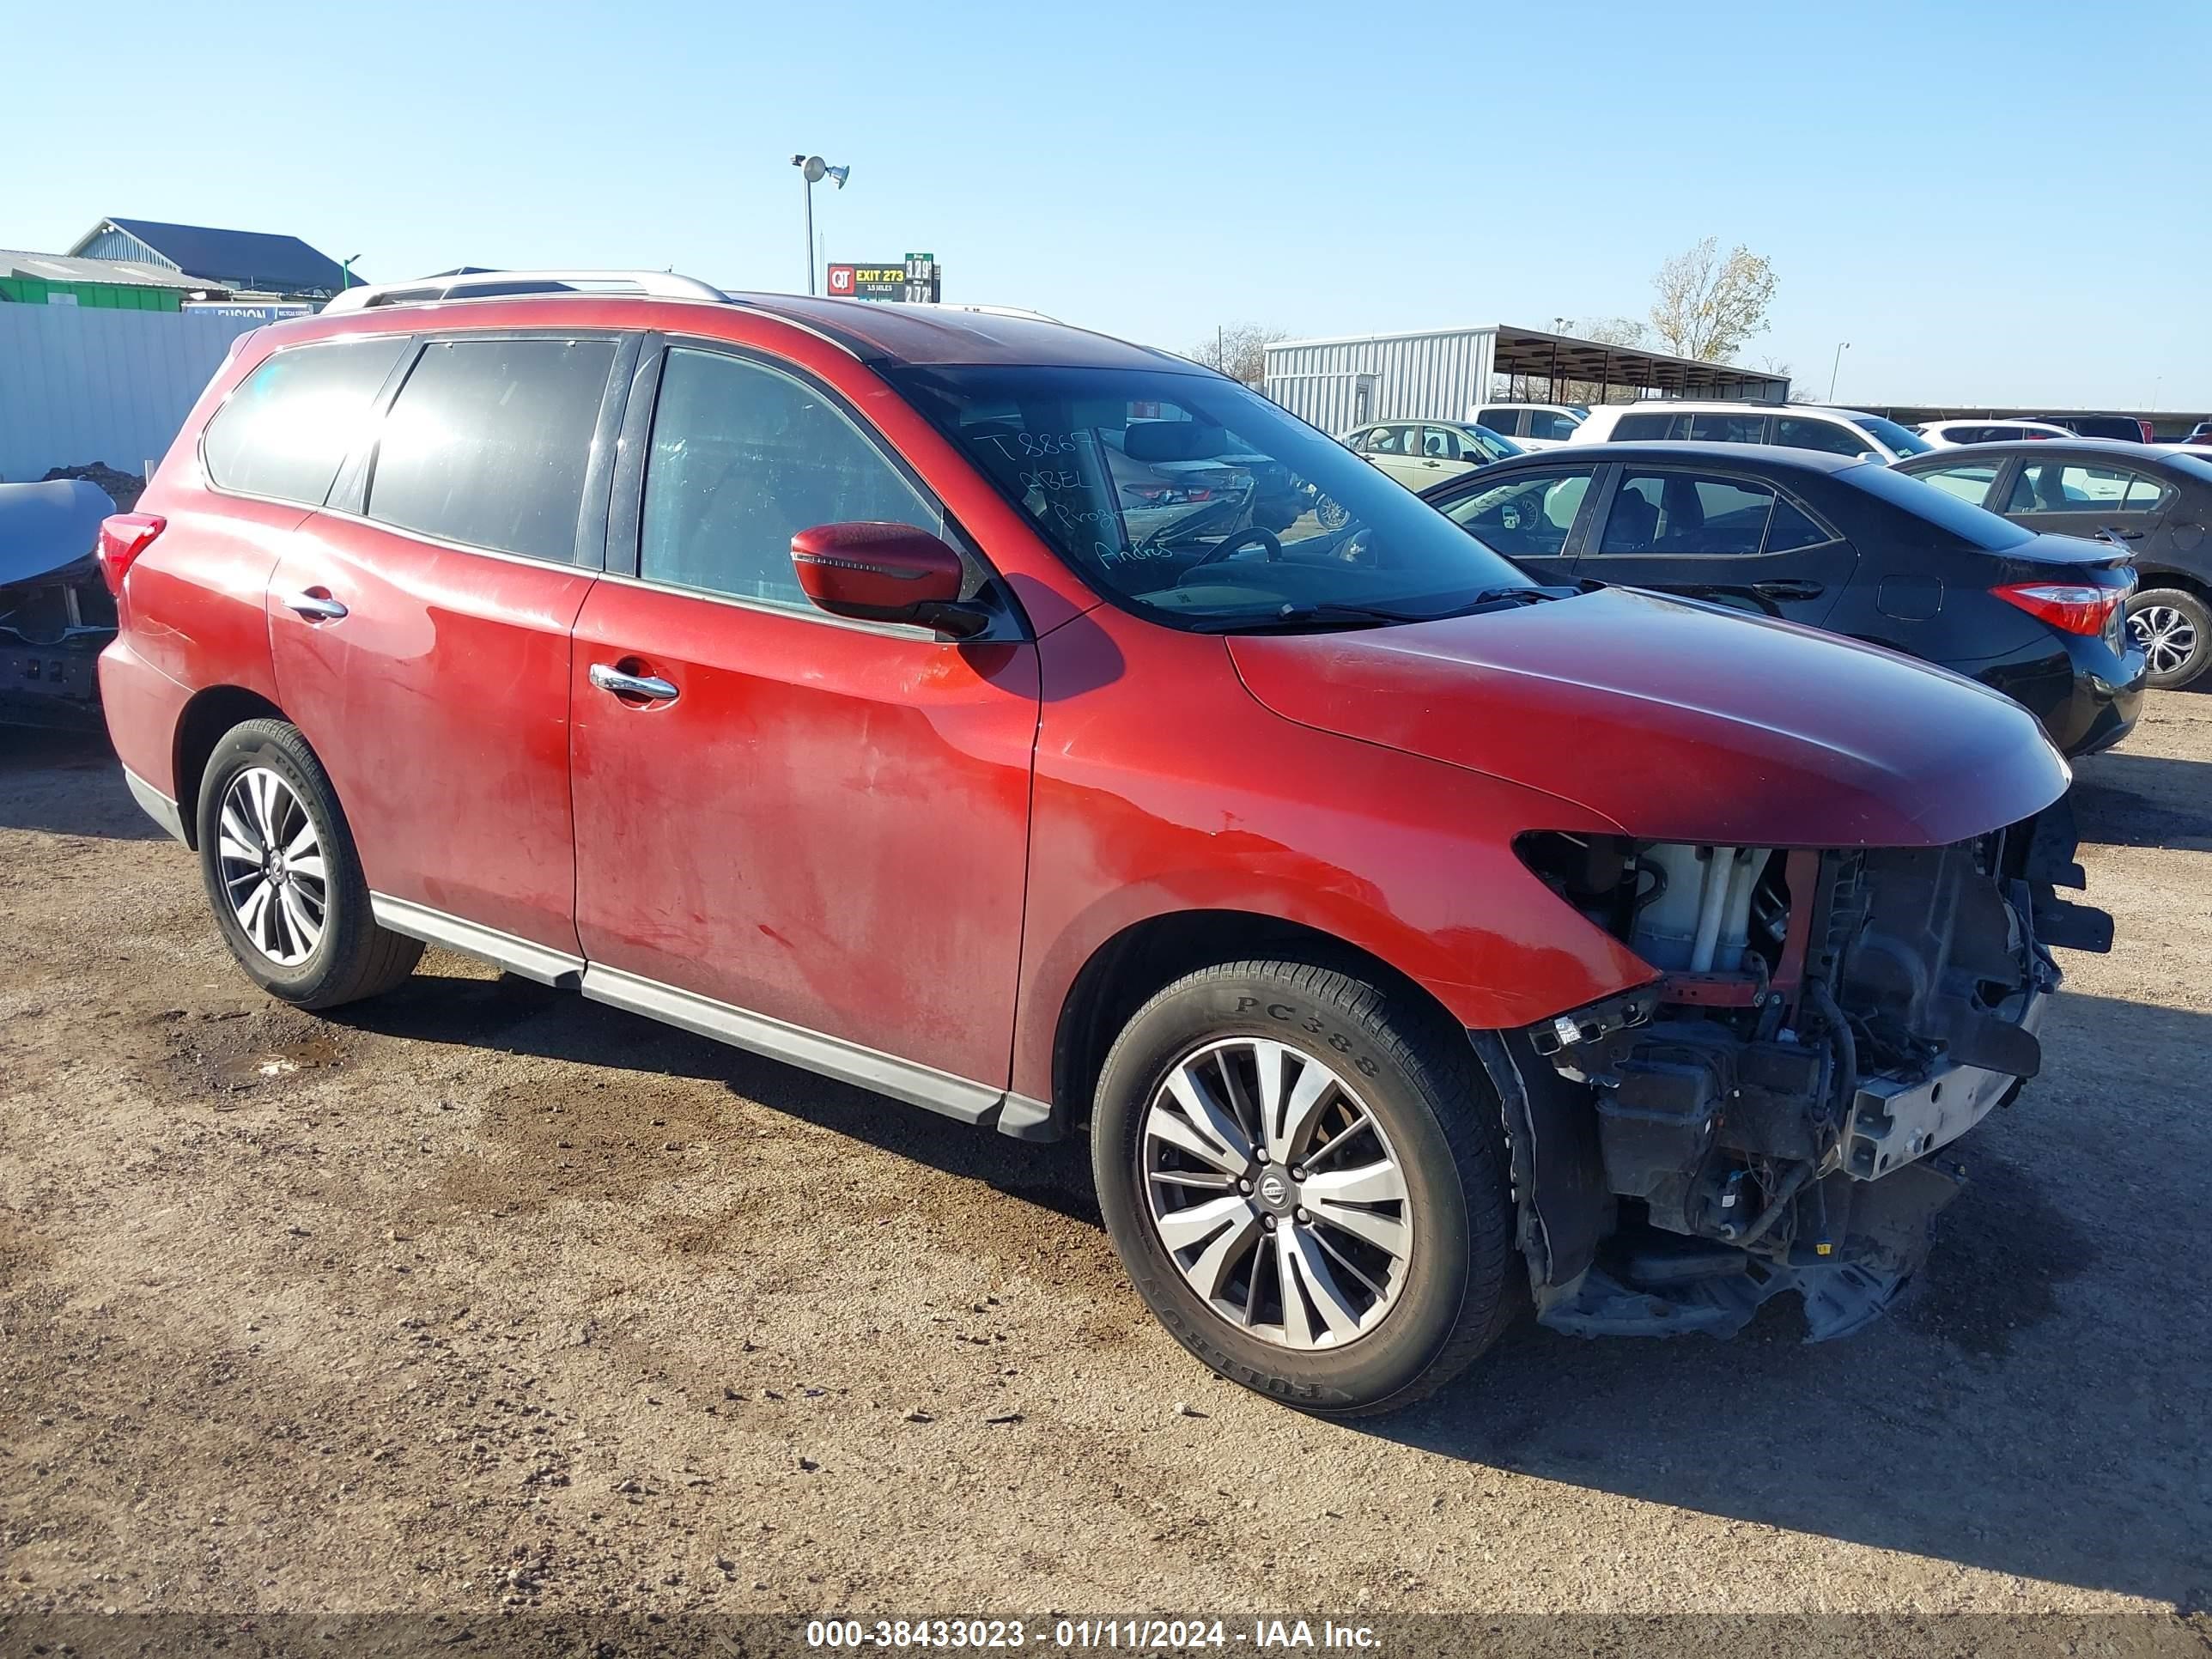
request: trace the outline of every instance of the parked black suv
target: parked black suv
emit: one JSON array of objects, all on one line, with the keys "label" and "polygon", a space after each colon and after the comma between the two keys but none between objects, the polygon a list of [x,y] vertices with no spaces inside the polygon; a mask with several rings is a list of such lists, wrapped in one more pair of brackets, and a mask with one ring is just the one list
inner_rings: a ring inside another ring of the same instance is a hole
[{"label": "parked black suv", "polygon": [[2129,607],[2129,628],[2147,656],[2149,686],[2167,690],[2186,685],[2212,668],[2212,451],[2200,457],[2175,447],[2050,441],[1976,446],[1970,453],[1951,451],[1901,460],[1895,470],[1930,483],[1969,502],[1996,511],[2025,529],[2084,537],[2105,536],[2132,549],[2140,586]]},{"label": "parked black suv", "polygon": [[[2027,531],[1881,463],[1770,446],[1670,442],[1579,446],[1502,462],[1426,492],[1424,498],[1547,584],[1590,579],[1699,599],[1844,634],[1934,662],[2004,692],[2034,712],[2060,749],[2076,757],[2112,746],[2133,726],[2144,684],[2144,654],[2126,637],[2122,609],[2136,581],[2126,546]],[[1916,457],[1916,460],[1984,459],[1986,447]]]}]

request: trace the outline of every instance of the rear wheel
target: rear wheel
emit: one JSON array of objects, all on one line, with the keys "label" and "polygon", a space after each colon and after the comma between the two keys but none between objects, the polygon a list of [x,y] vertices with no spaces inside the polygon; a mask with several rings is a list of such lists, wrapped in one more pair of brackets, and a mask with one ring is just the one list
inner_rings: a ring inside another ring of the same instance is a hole
[{"label": "rear wheel", "polygon": [[2171,690],[2187,685],[2212,665],[2212,608],[2193,593],[2183,590],[2160,588],[2138,592],[2130,605],[2128,626],[2134,641],[2145,651],[2148,684],[2154,689]]},{"label": "rear wheel", "polygon": [[321,763],[297,729],[283,721],[259,719],[234,727],[217,744],[203,775],[198,810],[198,840],[204,886],[226,940],[246,972],[270,994],[303,1008],[322,1009],[379,994],[409,976],[424,947],[376,925],[350,833]]},{"label": "rear wheel", "polygon": [[1135,1015],[1113,1047],[1102,1073],[1093,1124],[1093,1164],[1108,1229],[1143,1298],[1174,1335],[1204,1363],[1232,1380],[1321,1415],[1361,1416],[1406,1406],[1448,1382],[1492,1340],[1518,1305],[1499,1109],[1464,1036],[1410,993],[1311,963],[1255,960],[1208,969],[1170,984]]}]

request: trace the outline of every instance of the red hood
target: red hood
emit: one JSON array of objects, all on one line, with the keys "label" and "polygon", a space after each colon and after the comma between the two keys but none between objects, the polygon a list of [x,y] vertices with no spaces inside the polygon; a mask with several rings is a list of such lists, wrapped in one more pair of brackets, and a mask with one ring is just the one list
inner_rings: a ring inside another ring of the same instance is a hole
[{"label": "red hood", "polygon": [[1283,718],[1540,788],[1603,816],[1638,839],[1747,846],[1907,846],[1946,844],[2027,817],[2064,793],[2071,775],[2033,717],[2008,699],[1956,675],[1837,636],[1620,588],[1567,599],[1431,623],[1364,630],[1231,637],[1231,659],[1254,696]]}]

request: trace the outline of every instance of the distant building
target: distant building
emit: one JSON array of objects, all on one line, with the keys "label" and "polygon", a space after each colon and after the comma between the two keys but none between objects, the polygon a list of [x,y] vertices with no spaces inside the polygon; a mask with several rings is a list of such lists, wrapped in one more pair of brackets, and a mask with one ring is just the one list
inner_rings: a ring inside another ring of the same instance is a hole
[{"label": "distant building", "polygon": [[357,272],[349,276],[338,263],[294,236],[212,228],[135,219],[106,218],[70,250],[70,255],[151,265],[189,276],[198,284],[228,290],[231,294],[320,301],[363,280]]},{"label": "distant building", "polygon": [[70,257],[0,248],[0,302],[177,312],[186,300],[210,292],[209,286],[173,269],[138,262]]}]

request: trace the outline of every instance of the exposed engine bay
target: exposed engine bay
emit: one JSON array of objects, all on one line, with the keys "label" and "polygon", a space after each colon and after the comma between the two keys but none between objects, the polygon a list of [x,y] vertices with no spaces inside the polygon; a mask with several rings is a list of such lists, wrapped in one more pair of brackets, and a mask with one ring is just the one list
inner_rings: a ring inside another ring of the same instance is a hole
[{"label": "exposed engine bay", "polygon": [[[1522,857],[1560,896],[1662,972],[1659,981],[1520,1034],[1534,1054],[1517,1080],[1541,1062],[1595,1111],[1595,1146],[1581,1147],[1583,1179],[1608,1195],[1583,1250],[1542,1233],[1528,1241],[1541,1322],[1576,1334],[1733,1333],[1765,1301],[1786,1289],[1801,1292],[1812,1340],[1855,1331],[1886,1307],[1925,1259],[1936,1216],[1961,1188],[1963,1170],[1941,1153],[2040,1070],[2039,1023],[2060,976],[2047,946],[2109,950],[2110,917],[2057,898],[2057,886],[2081,887],[2070,811],[2063,799],[2032,821],[1938,848],[1820,850],[1696,846],[1550,834],[1523,837]],[[1576,1151],[1555,1136],[1547,1155],[1553,1191]],[[1516,1182],[1536,1175],[1516,1152]]]}]

